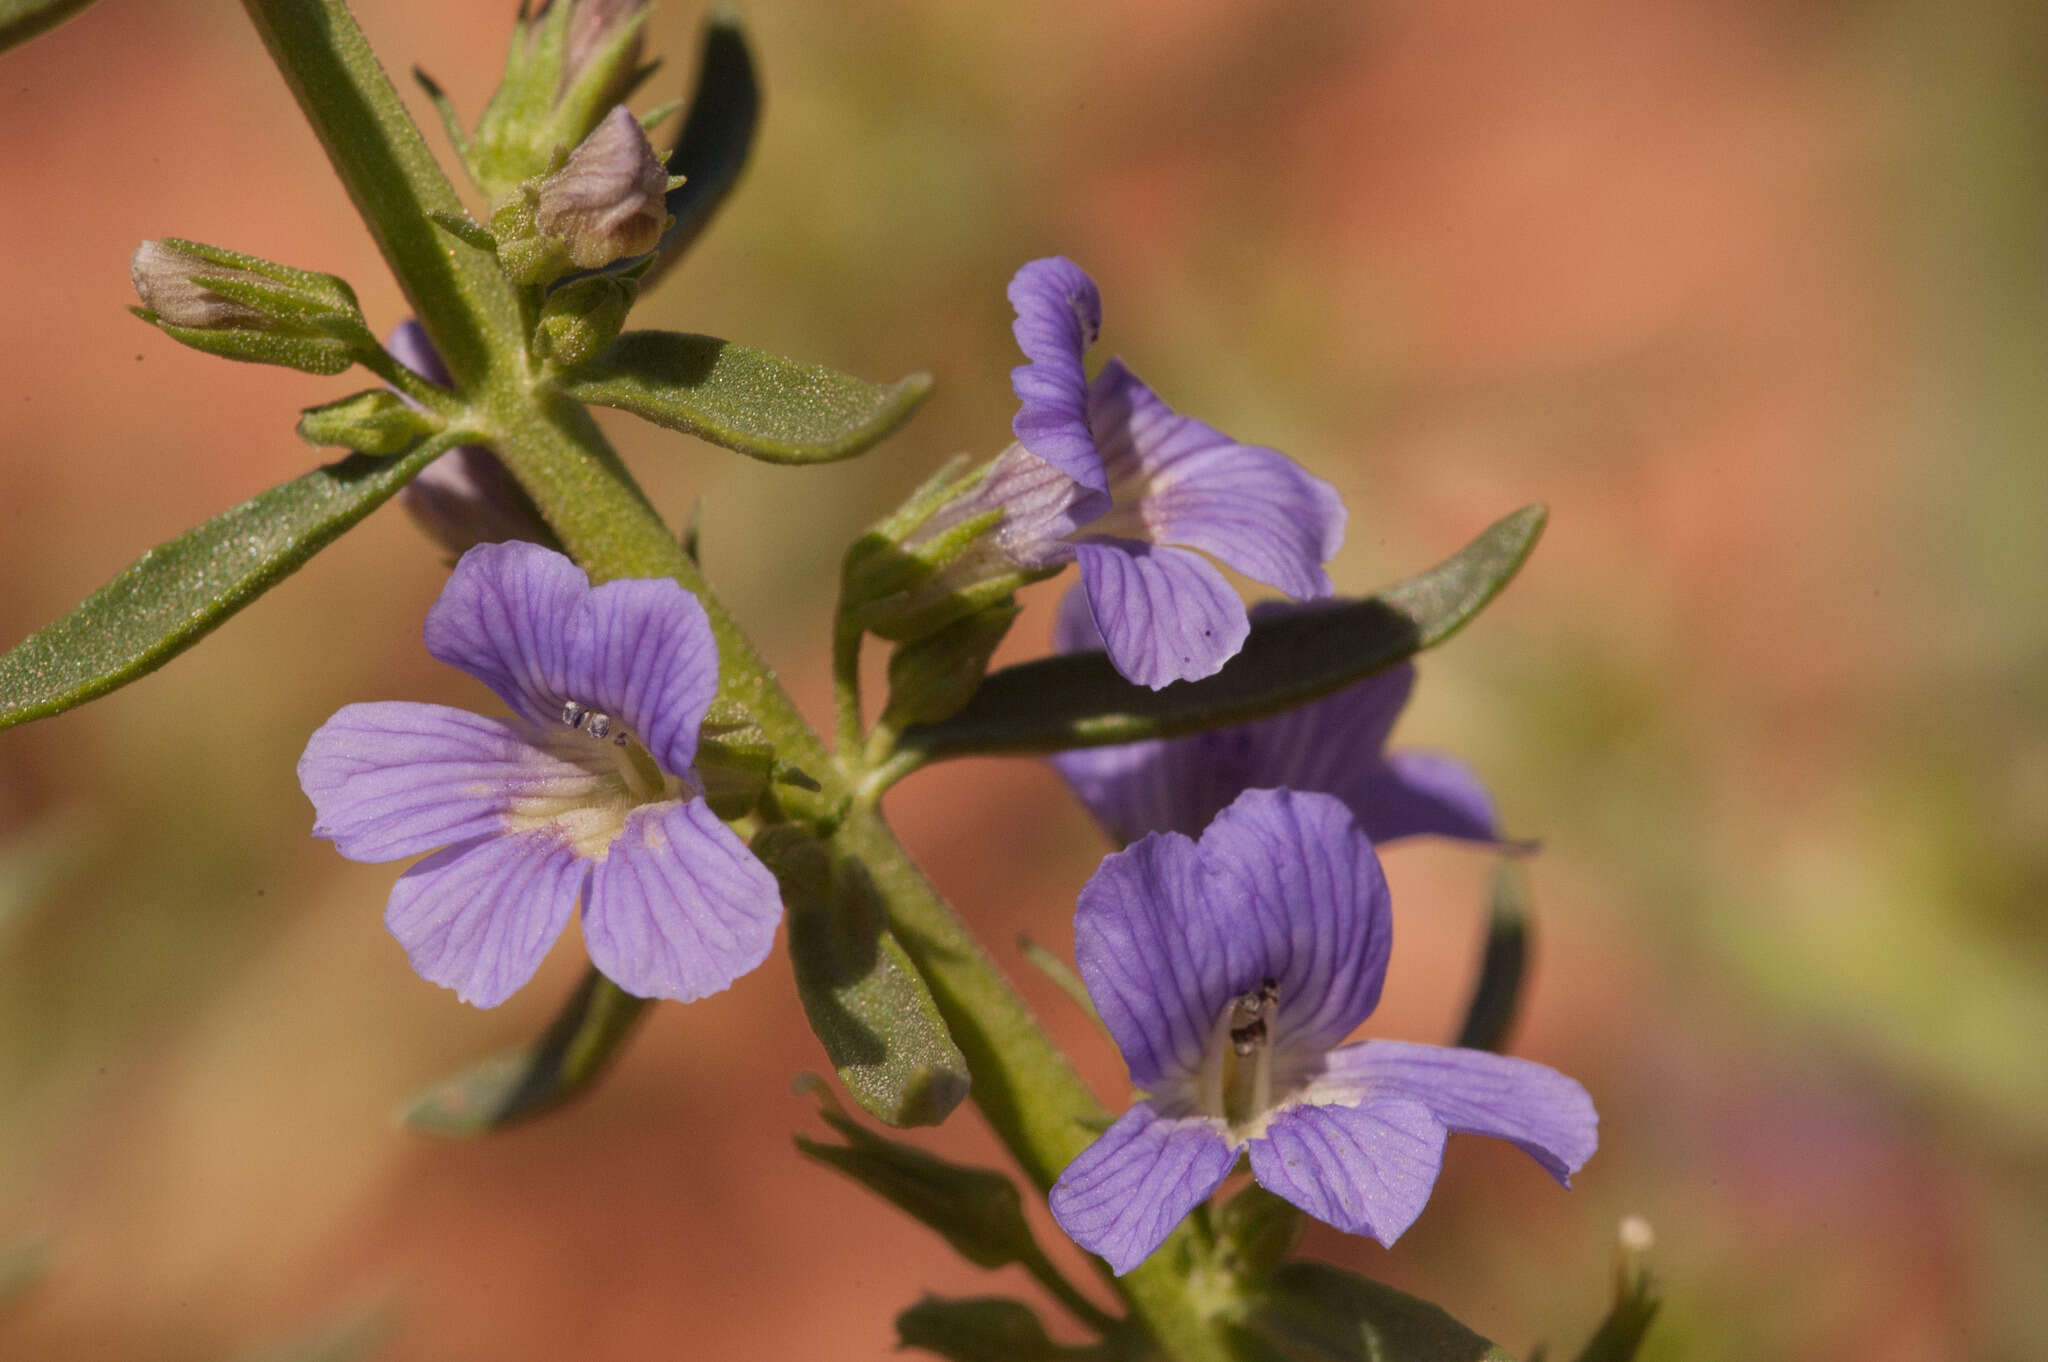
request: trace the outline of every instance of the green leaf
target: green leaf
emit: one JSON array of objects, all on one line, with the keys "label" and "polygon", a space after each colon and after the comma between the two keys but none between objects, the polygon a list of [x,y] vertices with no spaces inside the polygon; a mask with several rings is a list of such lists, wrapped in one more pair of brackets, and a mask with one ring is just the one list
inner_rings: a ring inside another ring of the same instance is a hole
[{"label": "green leaf", "polygon": [[1435,1305],[1328,1265],[1303,1261],[1281,1265],[1253,1304],[1250,1328],[1290,1362],[1513,1362],[1508,1353],[1462,1325]]},{"label": "green leaf", "polygon": [[1021,1196],[1012,1180],[998,1171],[956,1164],[915,1147],[877,1134],[843,1114],[816,1076],[804,1076],[821,1099],[820,1115],[847,1143],[835,1145],[796,1135],[795,1143],[801,1154],[850,1177],[941,1235],[960,1256],[985,1269],[1038,1261],[1041,1256],[1023,1212]]},{"label": "green leaf", "polygon": [[163,664],[260,595],[398,491],[442,449],[432,442],[395,459],[356,455],[266,491],[145,554],[68,615],[27,638],[0,659],[0,729],[55,714],[114,690]]},{"label": "green leaf", "polygon": [[1099,1350],[1066,1348],[1049,1339],[1035,1311],[1021,1302],[1000,1297],[950,1298],[927,1295],[896,1317],[899,1349],[922,1349],[953,1362],[1043,1362],[1099,1355]]},{"label": "green leaf", "polygon": [[94,0],[0,0],[0,52],[16,46],[54,27],[85,9]]},{"label": "green leaf", "polygon": [[720,7],[705,18],[696,83],[684,127],[665,164],[670,174],[684,176],[684,183],[668,192],[665,205],[673,220],[656,249],[654,261],[641,282],[648,288],[686,253],[736,185],[747,162],[759,120],[762,100],[754,63],[738,16]]},{"label": "green leaf", "polygon": [[426,1133],[470,1138],[535,1117],[560,1105],[588,1089],[609,1065],[650,1001],[627,994],[592,968],[539,1040],[530,1045],[486,1058],[422,1091],[409,1102],[402,1117],[407,1125]]},{"label": "green leaf", "polygon": [[1504,861],[1496,870],[1491,892],[1488,929],[1478,978],[1455,1044],[1460,1047],[1502,1051],[1517,1014],[1519,995],[1526,974],[1532,929],[1526,872],[1514,861]]},{"label": "green leaf", "polygon": [[1505,588],[1531,552],[1547,517],[1543,506],[1529,506],[1500,520],[1447,562],[1368,598],[1255,622],[1243,650],[1213,677],[1152,691],[1123,680],[1101,652],[1073,653],[1041,659],[993,672],[959,714],[941,723],[910,728],[901,736],[894,765],[898,772],[932,760],[977,754],[1046,752],[1172,736],[1251,720],[1303,703],[1385,670],[1450,637]]},{"label": "green leaf", "polygon": [[789,951],[802,1004],[840,1079],[864,1110],[887,1124],[900,1127],[939,1124],[959,1104],[969,1090],[968,1065],[948,1031],[927,986],[886,924],[883,908],[864,867],[849,858],[837,859],[820,843],[794,824],[767,827],[754,841],[753,850],[777,877],[786,907]]},{"label": "green leaf", "polygon": [[902,425],[931,389],[930,376],[917,373],[888,386],[871,384],[825,367],[794,362],[708,336],[644,331],[624,333],[600,356],[564,379],[561,390],[577,400],[627,411],[653,422],[772,463],[801,464],[837,461],[862,453]]}]

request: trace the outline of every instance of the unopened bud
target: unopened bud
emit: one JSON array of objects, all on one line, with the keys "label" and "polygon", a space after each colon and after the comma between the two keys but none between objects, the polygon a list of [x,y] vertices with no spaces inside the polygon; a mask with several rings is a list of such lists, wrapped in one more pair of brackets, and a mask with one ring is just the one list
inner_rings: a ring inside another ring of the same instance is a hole
[{"label": "unopened bud", "polygon": [[568,261],[577,268],[593,269],[654,249],[668,221],[665,199],[669,176],[635,117],[620,104],[571,152],[565,165],[540,183],[533,219],[539,232],[564,244]]},{"label": "unopened bud", "polygon": [[371,343],[352,290],[340,279],[187,240],[144,240],[131,257],[131,278],[143,306],[136,310],[141,317],[188,346],[233,359],[278,364],[326,375],[347,369]]},{"label": "unopened bud", "polygon": [[597,355],[620,333],[637,290],[632,281],[598,274],[567,283],[549,293],[537,323],[532,345],[536,356],[560,369],[572,369]]},{"label": "unopened bud", "polygon": [[375,456],[395,455],[439,428],[440,422],[387,389],[375,389],[304,411],[298,425],[298,433],[311,444],[340,446]]}]

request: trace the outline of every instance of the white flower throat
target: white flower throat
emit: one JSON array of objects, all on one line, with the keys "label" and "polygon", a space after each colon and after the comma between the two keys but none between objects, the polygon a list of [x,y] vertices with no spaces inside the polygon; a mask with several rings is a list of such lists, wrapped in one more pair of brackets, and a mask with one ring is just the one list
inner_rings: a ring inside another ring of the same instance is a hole
[{"label": "white flower throat", "polygon": [[1203,1114],[1223,1119],[1236,1129],[1258,1120],[1273,1107],[1275,1083],[1272,1041],[1276,1032],[1279,995],[1277,980],[1265,978],[1259,988],[1234,996],[1221,1010],[1212,1027],[1199,1077],[1199,1105]]},{"label": "white flower throat", "polygon": [[640,806],[683,797],[689,786],[683,778],[663,771],[642,742],[618,718],[574,700],[565,700],[558,715],[567,731],[543,740],[544,748],[562,763],[557,773],[535,781],[511,801],[508,823],[513,830],[551,828],[563,835],[579,856],[602,860],[624,828],[627,817]]}]

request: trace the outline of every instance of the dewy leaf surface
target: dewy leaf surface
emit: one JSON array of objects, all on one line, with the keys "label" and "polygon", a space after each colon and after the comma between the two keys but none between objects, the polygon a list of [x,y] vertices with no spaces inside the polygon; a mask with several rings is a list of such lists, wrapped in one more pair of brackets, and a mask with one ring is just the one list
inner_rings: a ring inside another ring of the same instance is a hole
[{"label": "dewy leaf surface", "polygon": [[1165,737],[1245,721],[1301,704],[1386,669],[1450,637],[1500,593],[1526,560],[1545,524],[1546,509],[1532,505],[1499,520],[1448,561],[1370,597],[1256,622],[1242,651],[1214,676],[1153,691],[1124,681],[1101,652],[1067,653],[992,672],[963,709],[945,722],[906,729],[897,748],[902,765],[975,754],[1044,752]]},{"label": "dewy leaf surface", "polygon": [[398,491],[441,450],[429,442],[404,455],[385,459],[356,454],[262,493],[149,551],[68,615],[27,638],[0,658],[0,729],[55,714],[106,693],[162,665],[284,577]]},{"label": "dewy leaf surface", "polygon": [[16,46],[50,29],[88,7],[94,0],[0,0],[0,53]]},{"label": "dewy leaf surface", "polygon": [[826,463],[860,454],[897,429],[930,391],[930,376],[918,373],[890,385],[875,385],[825,367],[788,360],[708,336],[647,331],[627,333],[563,383],[563,392],[577,400],[627,411],[655,423],[775,464]]}]

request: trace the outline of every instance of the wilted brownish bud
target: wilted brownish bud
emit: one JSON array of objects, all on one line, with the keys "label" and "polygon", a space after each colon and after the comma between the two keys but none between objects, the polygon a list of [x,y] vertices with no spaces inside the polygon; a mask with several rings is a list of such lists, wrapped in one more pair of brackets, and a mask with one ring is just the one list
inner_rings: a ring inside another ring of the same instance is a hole
[{"label": "wilted brownish bud", "polygon": [[665,204],[668,175],[634,116],[622,105],[616,106],[570,155],[561,169],[540,183],[533,222],[540,232],[565,244],[570,262],[577,268],[592,269],[654,249],[668,220]]}]

